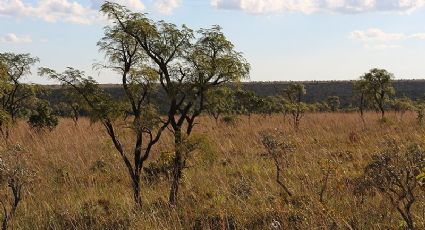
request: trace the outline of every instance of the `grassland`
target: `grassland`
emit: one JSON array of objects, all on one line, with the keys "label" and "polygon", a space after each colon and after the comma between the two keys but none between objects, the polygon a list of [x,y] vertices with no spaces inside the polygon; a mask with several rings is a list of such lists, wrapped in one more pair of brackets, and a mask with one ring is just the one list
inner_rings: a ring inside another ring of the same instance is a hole
[{"label": "grassland", "polygon": [[[403,225],[401,217],[386,198],[378,194],[372,194],[360,197],[354,194],[355,185],[353,179],[360,176],[373,155],[381,150],[384,140],[391,138],[405,144],[412,143],[425,144],[425,126],[419,126],[413,113],[408,113],[401,121],[392,114],[388,114],[389,122],[384,124],[377,122],[379,116],[374,113],[366,113],[366,129],[362,124],[359,115],[355,113],[308,114],[303,118],[300,131],[295,132],[284,115],[255,116],[250,119],[242,117],[236,126],[217,124],[208,117],[201,117],[193,135],[201,143],[197,149],[189,155],[181,187],[178,206],[171,209],[167,204],[169,182],[165,175],[142,185],[142,208],[135,211],[129,178],[122,162],[102,126],[82,119],[76,127],[71,120],[61,119],[58,127],[51,132],[39,133],[29,130],[26,123],[22,122],[13,128],[8,144],[19,144],[27,151],[26,159],[35,175],[25,194],[11,225],[13,229],[397,229]],[[291,146],[292,150],[285,155],[282,178],[294,195],[285,201],[285,196],[275,180],[275,166],[261,143],[258,133],[264,130],[277,134],[281,141]],[[425,205],[423,193],[419,190],[412,211],[417,229],[425,229]],[[154,162],[161,156],[173,151],[172,138],[168,132],[155,147],[150,162]],[[320,202],[319,194],[329,171],[327,185]],[[128,129],[120,134],[122,138],[132,131]],[[6,149],[6,141],[2,141],[1,148]],[[131,139],[123,144],[131,144]]]}]

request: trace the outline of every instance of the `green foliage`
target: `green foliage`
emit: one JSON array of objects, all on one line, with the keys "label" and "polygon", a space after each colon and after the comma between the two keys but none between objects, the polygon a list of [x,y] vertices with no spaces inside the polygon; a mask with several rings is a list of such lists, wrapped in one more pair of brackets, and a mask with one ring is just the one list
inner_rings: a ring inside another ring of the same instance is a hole
[{"label": "green foliage", "polygon": [[329,96],[326,100],[326,104],[329,106],[330,110],[334,112],[338,110],[340,106],[340,100],[338,96]]},{"label": "green foliage", "polygon": [[251,91],[246,91],[239,89],[235,91],[235,100],[237,101],[235,104],[234,110],[236,114],[240,114],[249,115],[256,112],[258,108],[262,108],[259,106],[261,102],[259,98]]},{"label": "green foliage", "polygon": [[417,102],[417,103],[414,108],[417,115],[417,120],[419,124],[423,124],[424,119],[425,115],[425,105],[421,102]]},{"label": "green foliage", "polygon": [[56,115],[54,114],[53,109],[52,109],[47,101],[39,101],[37,104],[35,109],[30,116],[28,122],[29,125],[33,128],[40,131],[45,129],[52,130],[58,125],[58,119]]},{"label": "green foliage", "polygon": [[384,117],[386,104],[389,100],[391,96],[395,94],[395,91],[392,85],[392,80],[394,76],[386,70],[374,68],[367,73],[360,77],[359,81],[355,83],[355,87],[357,91],[364,95],[366,100],[371,101],[373,104],[381,113],[382,118]]},{"label": "green foliage", "polygon": [[150,184],[155,183],[164,178],[169,179],[173,165],[173,156],[171,153],[165,152],[161,152],[160,156],[154,161],[149,163],[146,167],[143,168],[144,174],[144,175],[146,182]]},{"label": "green foliage", "polygon": [[412,100],[406,97],[402,97],[404,98],[398,98],[393,100],[392,99],[390,103],[391,107],[395,112],[400,114],[400,118],[402,118],[404,114],[408,111],[410,111],[414,110],[414,106]]},{"label": "green foliage", "polygon": [[208,114],[209,114],[217,121],[222,114],[231,114],[233,108],[235,104],[235,99],[232,91],[228,87],[222,86],[221,87],[209,90],[206,95],[206,110]]},{"label": "green foliage", "polygon": [[0,95],[1,109],[9,114],[10,118],[15,121],[17,117],[25,112],[31,104],[41,87],[29,84],[23,84],[21,81],[22,77],[31,74],[31,67],[40,60],[36,57],[32,57],[28,54],[0,53]]},{"label": "green foliage", "polygon": [[227,115],[225,116],[220,120],[223,122],[223,123],[229,126],[231,126],[235,127],[238,123],[240,121],[238,117],[234,115]]},{"label": "green foliage", "polygon": [[297,130],[299,129],[300,122],[303,115],[307,110],[308,108],[306,104],[302,102],[302,97],[306,94],[306,90],[303,84],[297,83],[293,83],[288,86],[283,92],[283,94],[288,100],[289,101],[288,110],[292,115],[293,123],[294,128]]},{"label": "green foliage", "polygon": [[112,99],[110,95],[106,93],[103,89],[99,87],[98,83],[90,77],[85,77],[84,72],[69,67],[62,73],[57,73],[56,71],[46,68],[39,68],[39,74],[50,78],[55,80],[59,80],[66,88],[71,88],[84,102],[84,106],[87,110],[91,119],[93,122],[98,121],[104,119],[109,119],[114,120],[122,114],[122,108],[118,102]]},{"label": "green foliage", "polygon": [[2,135],[6,135],[6,133],[9,128],[9,127],[12,123],[12,119],[10,115],[5,111],[0,109],[0,127]]}]

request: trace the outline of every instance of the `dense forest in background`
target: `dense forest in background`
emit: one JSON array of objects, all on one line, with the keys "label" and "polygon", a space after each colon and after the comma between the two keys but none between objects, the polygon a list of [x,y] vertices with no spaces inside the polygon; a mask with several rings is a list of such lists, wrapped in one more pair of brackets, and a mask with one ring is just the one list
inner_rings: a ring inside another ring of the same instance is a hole
[{"label": "dense forest in background", "polygon": [[[307,93],[303,99],[306,103],[312,103],[324,101],[328,96],[338,96],[341,103],[341,108],[346,108],[357,103],[355,99],[355,93],[353,86],[354,81],[306,81],[300,82],[305,86]],[[282,95],[283,90],[289,86],[292,82],[288,81],[276,82],[244,82],[234,86],[236,87],[240,87],[244,90],[253,92],[258,96],[262,97]],[[407,97],[413,100],[421,99],[425,94],[425,80],[394,80],[393,83],[396,93],[395,98]],[[63,101],[64,95],[63,89],[58,86],[52,86],[47,86],[51,89],[51,93],[46,96],[46,99],[53,104]],[[101,86],[115,98],[121,98],[125,95],[121,85],[105,84]],[[157,97],[156,96],[158,102],[163,101],[165,96],[163,92],[159,91]]]}]

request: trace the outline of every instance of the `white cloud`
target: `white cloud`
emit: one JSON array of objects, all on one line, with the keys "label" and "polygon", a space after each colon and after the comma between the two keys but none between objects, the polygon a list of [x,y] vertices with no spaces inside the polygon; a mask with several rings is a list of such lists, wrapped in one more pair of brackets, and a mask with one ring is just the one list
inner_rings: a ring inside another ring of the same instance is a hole
[{"label": "white cloud", "polygon": [[370,48],[377,48],[381,49],[394,48],[399,48],[403,46],[396,44],[388,44],[388,42],[400,42],[408,40],[425,40],[425,33],[406,34],[404,33],[389,33],[377,28],[370,28],[365,30],[357,30],[350,33],[350,38],[357,40],[363,43],[365,47]]},{"label": "white cloud", "polygon": [[383,42],[392,41],[403,40],[407,38],[408,37],[404,34],[400,33],[387,33],[381,30],[381,29],[374,28],[370,28],[364,31],[358,30],[351,32],[350,36],[354,39],[355,39],[366,42],[374,41],[378,41]]},{"label": "white cloud", "polygon": [[40,19],[49,22],[55,22],[60,21],[78,24],[89,24],[97,19],[97,12],[84,6],[79,3],[74,1],[62,0],[38,0],[35,4],[31,4],[27,3],[22,0],[0,0],[0,15],[20,18],[24,17],[28,17]]},{"label": "white cloud", "polygon": [[180,6],[181,2],[181,0],[156,0],[154,4],[155,9],[159,12],[167,15],[171,14],[174,9]]},{"label": "white cloud", "polygon": [[13,33],[9,33],[4,36],[0,38],[0,43],[18,44],[25,44],[32,43],[32,41],[31,37],[27,36],[24,36],[20,37]]},{"label": "white cloud", "polygon": [[402,46],[401,45],[385,44],[375,44],[371,45],[369,44],[365,44],[366,49],[367,48],[376,49],[389,49],[402,48]]},{"label": "white cloud", "polygon": [[[145,9],[145,6],[141,0],[109,0],[110,2],[114,2],[125,6],[134,11],[141,11]],[[104,0],[90,0],[91,4],[91,7],[94,9],[99,10],[101,5],[106,1]]]},{"label": "white cloud", "polygon": [[[18,18],[24,18],[24,17],[40,19],[47,22],[65,22],[77,24],[91,24],[94,22],[103,20],[102,15],[97,11],[104,0],[91,0],[91,6],[85,6],[74,0],[39,0],[33,3],[29,3],[23,0],[0,0],[0,16],[8,16]],[[113,0],[113,1],[123,5],[134,11],[142,11],[146,6],[139,0]]]},{"label": "white cloud", "polygon": [[409,13],[425,5],[425,0],[210,0],[211,5],[219,9],[228,9],[241,10],[246,12],[259,14],[264,13],[277,13],[291,11],[306,13],[306,14],[323,11],[329,11],[339,13],[360,13],[373,11],[382,12],[390,12]]}]

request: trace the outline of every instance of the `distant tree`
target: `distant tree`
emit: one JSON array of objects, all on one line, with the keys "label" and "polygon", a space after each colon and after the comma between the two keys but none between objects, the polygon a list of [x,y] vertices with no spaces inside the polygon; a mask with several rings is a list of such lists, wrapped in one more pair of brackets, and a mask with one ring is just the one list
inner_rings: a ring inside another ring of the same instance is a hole
[{"label": "distant tree", "polygon": [[35,109],[29,117],[28,124],[33,128],[38,131],[41,131],[47,129],[51,131],[52,130],[58,125],[58,119],[56,115],[54,113],[48,102],[43,100],[39,100],[37,104]]},{"label": "distant tree", "polygon": [[69,108],[69,113],[68,113],[74,122],[76,126],[80,117],[80,112],[86,104],[85,102],[84,104],[84,98],[83,98],[71,88],[66,88],[64,94],[64,100],[65,106]]},{"label": "distant tree", "polygon": [[[26,104],[30,100],[34,98],[38,88],[34,85],[24,84],[21,82],[23,77],[31,73],[31,67],[40,60],[36,57],[32,57],[28,54],[0,53],[0,99],[1,107],[0,109],[7,113],[11,120],[15,122],[18,116],[24,109]],[[4,132],[8,134],[8,128]],[[4,130],[5,126],[0,128]]]},{"label": "distant tree", "polygon": [[360,81],[357,85],[359,91],[363,93],[368,99],[372,100],[376,108],[380,111],[381,115],[381,119],[383,119],[385,115],[386,104],[388,101],[390,96],[391,96],[396,92],[392,86],[392,80],[394,76],[386,70],[374,68],[367,73],[360,77]]},{"label": "distant tree", "polygon": [[361,79],[362,80],[356,81],[354,82],[353,87],[357,94],[356,97],[358,98],[359,104],[358,102],[358,107],[360,115],[363,125],[363,127],[366,127],[366,122],[364,117],[364,113],[367,105],[367,84],[365,80]]},{"label": "distant tree", "polygon": [[234,110],[237,114],[241,114],[248,115],[250,121],[250,119],[252,114],[257,112],[260,107],[260,101],[253,91],[247,91],[239,89],[235,91],[235,105]]},{"label": "distant tree", "polygon": [[396,114],[399,113],[400,115],[400,120],[402,120],[405,113],[414,109],[414,107],[413,103],[410,98],[404,97],[402,98],[397,98],[393,100],[391,100],[391,106],[392,108]]},{"label": "distant tree", "polygon": [[260,98],[262,99],[260,102],[260,107],[259,109],[262,114],[271,116],[274,113],[284,113],[285,107],[285,102],[282,98],[274,96],[267,96],[269,97]]},{"label": "distant tree", "polygon": [[294,128],[297,130],[299,129],[300,122],[307,108],[306,104],[302,102],[302,98],[306,93],[306,91],[304,85],[300,83],[291,83],[283,92],[284,96],[287,98],[290,103],[289,108],[290,111],[292,115]]},{"label": "distant tree", "polygon": [[232,113],[232,109],[234,106],[234,99],[232,90],[228,87],[222,86],[223,87],[216,88],[211,90],[207,92],[206,97],[206,109],[207,113],[213,117],[217,124],[221,115],[225,114],[224,115]]},{"label": "distant tree", "polygon": [[330,96],[326,99],[326,103],[329,107],[332,112],[336,112],[339,108],[340,106],[340,100],[338,96]]},{"label": "distant tree", "polygon": [[425,113],[425,105],[422,100],[418,101],[414,104],[414,111],[416,112],[417,116],[417,120],[420,125],[422,125],[424,121]]}]

